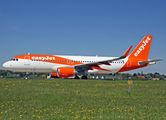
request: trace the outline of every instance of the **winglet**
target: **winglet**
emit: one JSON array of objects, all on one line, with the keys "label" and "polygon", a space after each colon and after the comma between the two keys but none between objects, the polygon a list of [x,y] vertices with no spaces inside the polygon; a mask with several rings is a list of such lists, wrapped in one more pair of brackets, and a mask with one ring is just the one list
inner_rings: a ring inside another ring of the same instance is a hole
[{"label": "winglet", "polygon": [[132,47],[131,45],[128,50],[125,52],[123,56],[120,57],[123,58],[127,57]]}]

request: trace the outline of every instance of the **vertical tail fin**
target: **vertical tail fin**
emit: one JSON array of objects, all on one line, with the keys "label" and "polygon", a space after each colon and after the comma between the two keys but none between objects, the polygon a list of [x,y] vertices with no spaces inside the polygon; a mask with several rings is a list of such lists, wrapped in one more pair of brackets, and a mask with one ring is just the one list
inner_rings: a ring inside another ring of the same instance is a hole
[{"label": "vertical tail fin", "polygon": [[133,51],[130,55],[131,58],[141,59],[144,60],[148,60],[148,57],[150,49],[151,43],[153,36],[151,35],[146,35],[142,40]]}]

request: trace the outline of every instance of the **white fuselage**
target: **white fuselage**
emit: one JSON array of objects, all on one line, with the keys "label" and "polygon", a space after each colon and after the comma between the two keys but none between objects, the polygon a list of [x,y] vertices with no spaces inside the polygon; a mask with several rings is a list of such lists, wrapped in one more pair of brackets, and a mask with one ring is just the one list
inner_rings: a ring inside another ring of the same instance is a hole
[{"label": "white fuselage", "polygon": [[[57,72],[57,68],[60,67],[74,67],[75,61],[78,61],[82,63],[83,64],[94,62],[105,60],[113,59],[117,57],[101,57],[95,56],[97,57],[87,56],[72,56],[56,55],[57,56],[63,58],[73,60],[65,63],[68,63],[63,65],[59,59],[59,62],[53,63],[55,62],[51,62],[36,60],[18,59],[18,61],[7,61],[7,62],[3,64],[3,67],[7,69],[12,71],[23,72],[41,72],[46,73]],[[110,63],[110,65],[105,65],[103,64],[99,65],[101,69],[95,69],[95,68],[92,70],[88,70],[88,73],[115,73],[121,69],[123,67],[127,60],[127,58],[120,60]]]}]

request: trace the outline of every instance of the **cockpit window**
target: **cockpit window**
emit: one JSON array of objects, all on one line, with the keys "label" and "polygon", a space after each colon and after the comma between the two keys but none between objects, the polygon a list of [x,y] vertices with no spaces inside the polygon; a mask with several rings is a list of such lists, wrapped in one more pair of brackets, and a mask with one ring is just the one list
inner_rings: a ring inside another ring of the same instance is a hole
[{"label": "cockpit window", "polygon": [[16,59],[12,59],[9,61],[18,61],[17,57]]}]

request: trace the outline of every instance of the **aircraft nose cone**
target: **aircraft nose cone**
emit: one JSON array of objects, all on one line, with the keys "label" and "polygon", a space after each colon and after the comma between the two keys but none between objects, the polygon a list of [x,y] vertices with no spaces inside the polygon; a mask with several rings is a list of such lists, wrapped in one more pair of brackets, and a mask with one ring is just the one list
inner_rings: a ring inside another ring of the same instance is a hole
[{"label": "aircraft nose cone", "polygon": [[11,67],[10,66],[8,62],[6,62],[2,65],[3,67],[3,68],[7,69],[7,68]]},{"label": "aircraft nose cone", "polygon": [[2,68],[6,68],[7,66],[7,64],[5,62],[2,66],[4,67]]}]

